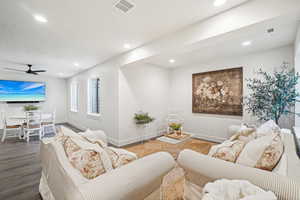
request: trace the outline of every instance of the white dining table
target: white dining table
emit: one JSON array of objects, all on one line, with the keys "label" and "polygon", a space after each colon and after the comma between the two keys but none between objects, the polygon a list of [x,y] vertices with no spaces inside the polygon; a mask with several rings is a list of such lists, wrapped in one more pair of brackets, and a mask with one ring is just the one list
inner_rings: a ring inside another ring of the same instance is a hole
[{"label": "white dining table", "polygon": [[[26,115],[25,114],[23,115],[14,115],[7,117],[11,120],[20,120],[21,121],[26,120]],[[51,114],[47,113],[43,113],[45,114],[41,114],[42,121],[43,119],[47,119],[51,118]]]}]

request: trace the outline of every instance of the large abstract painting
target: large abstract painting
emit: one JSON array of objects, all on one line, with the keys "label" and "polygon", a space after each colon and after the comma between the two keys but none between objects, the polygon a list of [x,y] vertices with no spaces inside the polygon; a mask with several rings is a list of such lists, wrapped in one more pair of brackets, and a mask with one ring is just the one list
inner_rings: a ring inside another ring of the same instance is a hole
[{"label": "large abstract painting", "polygon": [[193,74],[193,113],[206,113],[210,114],[231,115],[235,115],[242,116],[243,112],[242,104],[243,90],[243,70],[241,66],[240,68],[236,68],[217,71],[207,72],[203,73]]}]

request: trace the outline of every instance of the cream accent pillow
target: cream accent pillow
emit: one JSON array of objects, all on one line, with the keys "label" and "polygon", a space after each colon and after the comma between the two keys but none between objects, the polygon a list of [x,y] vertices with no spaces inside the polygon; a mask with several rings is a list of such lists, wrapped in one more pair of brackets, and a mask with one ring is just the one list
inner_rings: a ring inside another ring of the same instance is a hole
[{"label": "cream accent pillow", "polygon": [[284,148],[284,146],[280,136],[280,134],[274,133],[272,133],[272,134],[261,137],[251,141],[247,144],[241,153],[236,162],[238,164],[246,165],[246,166],[258,168],[260,169],[272,171],[276,166],[280,160],[282,156]]},{"label": "cream accent pillow", "polygon": [[104,131],[98,130],[95,132],[94,132],[89,129],[88,129],[84,132],[80,133],[81,136],[85,139],[91,143],[98,144],[102,147],[107,147],[107,145],[105,141],[103,141],[102,137],[100,137],[95,133],[97,132],[102,134],[105,135]]},{"label": "cream accent pillow", "polygon": [[236,163],[251,167],[255,167],[256,164],[263,154],[265,150],[271,143],[273,139],[276,135],[272,134],[274,135],[269,135],[252,140],[248,143],[246,145],[242,151],[237,159]]},{"label": "cream accent pillow", "polygon": [[272,120],[270,120],[268,121],[263,124],[258,128],[257,127],[256,133],[257,137],[261,137],[272,134],[273,133],[280,133],[281,131],[280,127]]},{"label": "cream accent pillow", "polygon": [[245,141],[243,142],[247,143],[252,140],[255,139],[256,135],[255,129],[254,128],[250,128],[246,127],[248,126],[242,125],[238,131],[228,140],[232,141],[237,140]]}]

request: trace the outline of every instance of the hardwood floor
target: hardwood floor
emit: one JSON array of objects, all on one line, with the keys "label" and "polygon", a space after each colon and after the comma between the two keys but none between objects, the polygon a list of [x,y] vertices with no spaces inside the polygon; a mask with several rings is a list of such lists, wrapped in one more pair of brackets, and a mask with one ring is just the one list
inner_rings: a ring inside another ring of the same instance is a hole
[{"label": "hardwood floor", "polygon": [[[37,137],[28,143],[18,139],[7,139],[4,143],[0,143],[0,200],[41,200],[38,189],[39,189],[39,184],[41,173],[40,159],[39,156],[40,143]],[[158,151],[166,151],[171,153],[175,158],[182,149],[188,148],[206,154],[213,143],[194,139],[190,139],[190,140],[179,145],[166,144],[166,143],[155,140],[151,140],[143,144],[137,144],[124,147],[128,150],[137,153],[139,157],[142,157]],[[65,125],[77,132],[81,131],[67,125]],[[47,136],[51,136],[51,134]]]},{"label": "hardwood floor", "polygon": [[[26,143],[25,141],[13,138],[6,139],[4,143],[0,143],[0,200],[41,200],[41,198],[38,191],[41,172],[40,160],[39,156],[40,144],[38,137],[33,137],[29,143]],[[78,132],[79,130],[65,124],[63,125]],[[45,136],[50,138],[54,134],[49,134]],[[0,135],[2,136],[2,132]]]}]

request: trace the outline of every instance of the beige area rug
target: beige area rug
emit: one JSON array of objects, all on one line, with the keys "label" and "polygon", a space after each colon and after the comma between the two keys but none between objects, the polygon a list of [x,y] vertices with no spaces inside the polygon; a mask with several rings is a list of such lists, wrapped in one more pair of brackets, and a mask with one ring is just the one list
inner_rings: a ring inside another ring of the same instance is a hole
[{"label": "beige area rug", "polygon": [[[185,173],[183,169],[177,166],[165,176],[159,192],[155,194],[153,199],[158,200],[197,200],[201,199],[201,194],[202,190],[200,187],[185,180]],[[217,143],[215,143],[201,140],[192,138],[186,140],[177,144],[173,144],[155,139],[154,140],[150,140],[142,144],[136,144],[125,147],[126,150],[133,152],[137,154],[139,158],[149,155],[154,153],[163,151],[168,152],[176,159],[181,151],[185,149],[190,149],[203,154],[208,154],[211,147]]]},{"label": "beige area rug", "polygon": [[176,159],[177,159],[178,155],[182,150],[186,149],[190,149],[203,154],[208,154],[209,150],[212,146],[216,144],[216,143],[206,141],[192,138],[189,138],[189,139],[183,142],[181,142],[177,144],[173,144],[157,140],[156,139],[147,141],[143,144],[136,144],[125,147],[126,150],[133,152],[137,154],[139,158],[149,155],[154,153],[163,151],[168,152]]}]

